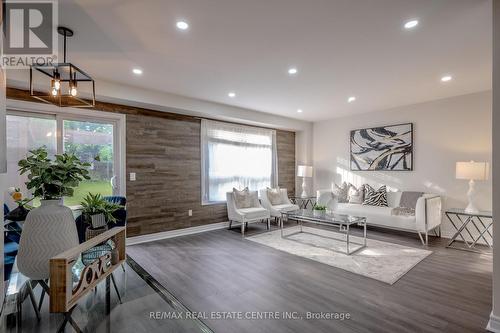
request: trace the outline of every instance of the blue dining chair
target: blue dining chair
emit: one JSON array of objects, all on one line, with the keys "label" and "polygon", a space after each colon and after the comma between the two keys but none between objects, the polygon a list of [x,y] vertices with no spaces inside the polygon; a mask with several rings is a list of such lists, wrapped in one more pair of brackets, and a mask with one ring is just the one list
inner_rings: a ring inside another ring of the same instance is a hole
[{"label": "blue dining chair", "polygon": [[[4,233],[4,280],[7,281],[9,280],[16,257],[19,249],[20,231],[5,230]],[[9,207],[4,203],[4,219],[10,211]]]}]

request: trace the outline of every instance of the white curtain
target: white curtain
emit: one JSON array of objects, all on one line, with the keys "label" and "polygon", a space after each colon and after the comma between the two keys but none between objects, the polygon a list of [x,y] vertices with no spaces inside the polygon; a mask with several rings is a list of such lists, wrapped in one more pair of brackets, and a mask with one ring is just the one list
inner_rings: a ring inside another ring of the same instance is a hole
[{"label": "white curtain", "polygon": [[226,192],[232,191],[233,187],[240,189],[248,186],[250,190],[257,190],[267,187],[275,186],[277,182],[277,169],[276,131],[267,129],[207,120],[201,120],[201,129],[202,197],[202,204],[207,204],[226,201]]}]

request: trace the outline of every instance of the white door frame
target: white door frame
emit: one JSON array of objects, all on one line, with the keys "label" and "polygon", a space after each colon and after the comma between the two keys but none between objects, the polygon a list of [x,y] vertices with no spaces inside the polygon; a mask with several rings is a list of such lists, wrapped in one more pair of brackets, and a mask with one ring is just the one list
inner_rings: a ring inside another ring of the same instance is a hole
[{"label": "white door frame", "polygon": [[62,153],[63,142],[62,132],[61,134],[63,120],[90,120],[88,121],[114,123],[117,135],[114,135],[113,142],[116,152],[114,159],[114,163],[118,170],[117,174],[119,185],[119,195],[126,196],[126,115],[118,113],[100,111],[82,108],[60,107],[55,106],[55,105],[7,99],[7,114],[10,110],[14,114],[18,114],[22,115],[23,112],[35,114],[46,114],[55,116],[57,123],[57,145],[58,153]]}]

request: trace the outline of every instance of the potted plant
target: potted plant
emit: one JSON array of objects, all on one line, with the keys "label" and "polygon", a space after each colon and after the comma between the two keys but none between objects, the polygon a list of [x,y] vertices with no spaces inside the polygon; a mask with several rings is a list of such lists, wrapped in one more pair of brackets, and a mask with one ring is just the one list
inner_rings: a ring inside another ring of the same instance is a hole
[{"label": "potted plant", "polygon": [[116,223],[116,219],[113,215],[114,212],[122,207],[122,206],[107,201],[99,194],[88,193],[81,203],[82,208],[83,220],[85,223],[89,225],[86,230],[86,238],[87,240],[107,230],[107,223]]},{"label": "potted plant", "polygon": [[78,236],[72,210],[64,206],[62,200],[63,196],[72,196],[75,189],[83,179],[90,179],[88,168],[91,164],[81,162],[75,155],[66,153],[59,155],[55,155],[54,159],[50,159],[46,148],[42,147],[29,152],[26,158],[18,162],[20,174],[27,174],[28,178],[26,185],[28,189],[32,191],[33,195],[41,199],[41,205],[31,210],[28,214],[23,228],[17,260],[19,271],[33,280],[49,279],[49,259],[58,254],[78,245]]},{"label": "potted plant", "polygon": [[313,215],[318,216],[320,216],[326,212],[326,206],[320,205],[315,205],[313,208]]}]

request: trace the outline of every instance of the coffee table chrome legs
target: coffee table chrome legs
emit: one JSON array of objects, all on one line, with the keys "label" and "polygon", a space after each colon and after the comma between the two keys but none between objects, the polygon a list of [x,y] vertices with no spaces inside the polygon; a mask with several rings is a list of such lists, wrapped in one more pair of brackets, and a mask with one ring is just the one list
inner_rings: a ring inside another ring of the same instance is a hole
[{"label": "coffee table chrome legs", "polygon": [[[357,252],[366,247],[367,242],[366,239],[367,234],[367,230],[366,217],[357,223],[358,225],[362,225],[363,229],[363,243],[357,243],[352,241],[350,231],[351,233],[350,223],[345,224],[340,222],[336,225],[341,233],[345,233],[346,237],[345,239],[346,247],[346,251],[337,251],[349,255],[351,255]],[[323,223],[320,221],[309,219],[302,219],[294,217],[297,221],[299,230],[286,235],[284,233],[284,221],[288,220],[288,215],[282,213],[281,218],[282,222],[280,228],[281,238],[287,238],[294,235],[301,233],[308,233],[303,230],[303,221],[315,224],[326,225],[332,226],[332,223]],[[351,244],[360,245],[351,251]]]}]

